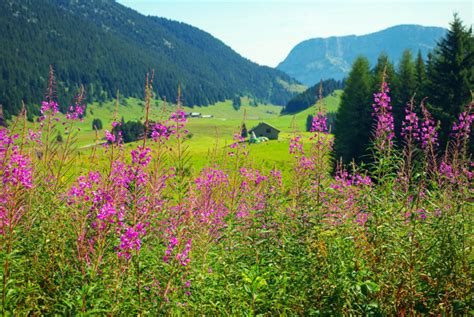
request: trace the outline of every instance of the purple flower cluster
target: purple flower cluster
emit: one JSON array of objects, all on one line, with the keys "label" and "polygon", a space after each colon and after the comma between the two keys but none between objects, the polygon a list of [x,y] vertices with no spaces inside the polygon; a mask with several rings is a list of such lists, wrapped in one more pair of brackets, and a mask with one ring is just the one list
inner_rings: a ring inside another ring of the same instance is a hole
[{"label": "purple flower cluster", "polygon": [[18,139],[18,135],[10,136],[10,131],[5,128],[0,128],[0,162],[3,163],[1,174],[2,184],[4,187],[4,192],[11,188],[19,186],[24,189],[28,189],[32,188],[32,168],[30,158],[20,153],[18,146],[14,145],[15,139]]},{"label": "purple flower cluster", "polygon": [[175,138],[181,138],[187,134],[188,132],[185,128],[187,120],[186,113],[182,110],[176,110],[178,111],[172,113],[170,117],[170,121],[174,124],[170,126],[169,131],[177,137]]},{"label": "purple flower cluster", "polygon": [[105,134],[106,140],[110,143],[115,143],[116,139],[116,136],[108,130],[105,130]]},{"label": "purple flower cluster", "polygon": [[368,206],[364,205],[366,191],[363,189],[369,188],[373,185],[372,180],[368,176],[357,174],[350,174],[345,170],[338,170],[333,182],[329,186],[331,190],[323,193],[323,205],[327,211],[326,217],[331,225],[339,224],[351,220],[363,227],[369,219]]},{"label": "purple flower cluster", "polygon": [[240,133],[234,133],[233,138],[233,143],[229,146],[231,150],[227,153],[230,157],[231,157],[235,156],[238,152],[245,156],[248,154],[245,150],[247,146],[246,145],[244,136],[243,138]]},{"label": "purple flower cluster", "polygon": [[151,138],[156,142],[164,143],[165,142],[169,139],[172,132],[171,133],[171,128],[163,124],[159,123],[155,123],[151,128]]},{"label": "purple flower cluster", "polygon": [[75,120],[79,119],[82,121],[85,109],[85,105],[75,104],[77,105],[71,106],[70,105],[69,110],[67,114],[66,113],[66,118],[69,120]]},{"label": "purple flower cluster", "polygon": [[219,230],[226,226],[225,219],[228,213],[228,209],[225,202],[225,194],[223,194],[223,190],[228,187],[229,183],[228,176],[224,171],[214,168],[206,168],[201,172],[199,176],[195,181],[195,187],[191,194],[191,206],[195,219],[197,219],[202,227],[207,229],[212,236],[217,236]]},{"label": "purple flower cluster", "polygon": [[423,149],[427,149],[430,147],[436,148],[438,145],[438,134],[436,128],[435,122],[432,117],[427,108],[422,104],[423,121],[422,119],[420,133],[421,145]]},{"label": "purple flower cluster", "polygon": [[474,114],[469,113],[469,111],[466,111],[459,114],[458,122],[455,122],[452,129],[452,133],[455,139],[458,140],[465,140],[469,138],[472,126],[472,123],[474,118]]},{"label": "purple flower cluster", "polygon": [[311,127],[310,131],[313,132],[317,132],[326,133],[328,132],[327,123],[327,116],[324,114],[320,112],[318,112],[313,118]]},{"label": "purple flower cluster", "polygon": [[440,165],[439,169],[439,173],[442,178],[446,180],[450,183],[455,185],[464,186],[464,185],[469,186],[473,178],[472,166],[474,168],[474,164],[472,161],[470,166],[454,166],[444,161]]},{"label": "purple flower cluster", "polygon": [[[83,227],[78,234],[78,246],[79,258],[85,260],[88,264],[95,250],[101,246],[104,239],[120,236],[120,244],[116,247],[118,256],[130,259],[132,250],[140,251],[141,245],[141,240],[147,233],[146,229],[150,224],[149,218],[150,208],[145,195],[141,195],[148,183],[149,177],[146,169],[151,160],[150,149],[145,147],[139,147],[131,152],[131,164],[127,165],[119,160],[114,161],[110,172],[106,177],[97,172],[91,172],[86,176],[80,176],[70,190],[68,196],[68,204],[77,212],[72,215],[76,221],[83,223]],[[86,240],[89,247],[83,247]]]},{"label": "purple flower cluster", "polygon": [[40,110],[42,116],[40,119],[40,120],[44,120],[45,116],[49,115],[54,116],[59,112],[59,107],[57,103],[53,101],[43,101]]},{"label": "purple flower cluster", "polygon": [[191,249],[192,239],[188,239],[185,245],[185,246],[184,250],[176,255],[176,259],[179,260],[180,264],[183,266],[187,266],[190,262],[189,254]]},{"label": "purple flower cluster", "polygon": [[385,149],[389,148],[393,146],[394,130],[394,121],[392,113],[392,107],[390,104],[390,98],[388,94],[390,90],[387,83],[384,81],[382,84],[381,92],[374,94],[374,102],[375,102],[372,106],[374,110],[374,114],[377,120],[377,124],[375,134],[375,139],[380,142],[380,149]]},{"label": "purple flower cluster", "polygon": [[301,140],[301,136],[297,135],[290,139],[289,153],[294,155],[296,158],[301,155],[304,155],[303,146],[303,144]]},{"label": "purple flower cluster", "polygon": [[30,158],[22,154],[18,146],[13,143],[18,139],[18,135],[12,135],[8,129],[4,128],[0,128],[0,177],[2,187],[0,191],[0,234],[4,234],[5,228],[15,226],[20,220],[25,212],[24,207],[20,200],[21,196],[33,187],[33,170]]},{"label": "purple flower cluster", "polygon": [[[177,252],[175,258],[182,266],[187,266],[190,262],[189,254],[190,254],[191,247],[192,243],[192,239],[188,239],[185,245],[183,250],[181,252]],[[169,262],[175,248],[179,247],[179,240],[175,236],[171,236],[169,239],[168,245],[163,260],[166,264],[167,263]]]},{"label": "purple flower cluster", "polygon": [[403,138],[407,141],[419,141],[420,139],[419,119],[417,114],[413,111],[413,107],[410,105],[405,108],[405,117],[403,121],[402,122],[402,129],[401,134]]},{"label": "purple flower cluster", "polygon": [[141,241],[140,237],[146,235],[146,230],[145,225],[139,223],[135,227],[130,227],[126,228],[124,233],[121,235],[120,240],[121,242],[119,247],[118,256],[121,257],[125,257],[128,261],[131,257],[131,252],[134,250],[138,251],[141,247]]}]

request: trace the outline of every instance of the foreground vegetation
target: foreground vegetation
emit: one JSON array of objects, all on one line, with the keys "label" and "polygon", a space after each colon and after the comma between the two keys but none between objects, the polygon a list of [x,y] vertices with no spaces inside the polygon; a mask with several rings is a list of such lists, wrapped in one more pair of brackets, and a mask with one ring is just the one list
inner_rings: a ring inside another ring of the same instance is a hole
[{"label": "foreground vegetation", "polygon": [[[0,128],[0,173],[3,189],[0,193],[2,315],[56,314],[65,315],[110,314],[114,315],[169,314],[242,315],[280,314],[297,315],[346,314],[405,315],[422,313],[441,314],[468,314],[472,306],[472,188],[472,164],[466,150],[472,124],[471,103],[453,127],[449,150],[446,155],[438,156],[436,127],[427,109],[422,105],[422,116],[418,117],[414,104],[407,106],[403,128],[404,147],[398,149],[394,144],[393,122],[387,84],[383,81],[381,91],[375,96],[374,113],[377,123],[372,139],[373,164],[365,171],[337,166],[335,176],[330,175],[333,138],[329,135],[322,102],[313,118],[311,138],[303,138],[297,132],[290,137],[291,172],[284,180],[280,169],[257,166],[249,157],[249,146],[237,132],[231,144],[208,152],[213,163],[193,173],[189,147],[195,140],[189,138],[188,123],[180,106],[152,124],[149,115],[152,103],[152,86],[147,83],[144,121],[148,131],[143,140],[131,146],[122,144],[120,134],[111,134],[112,127],[120,124],[117,111],[109,128],[103,132],[107,143],[93,147],[83,168],[77,169],[78,153],[75,147],[84,106],[80,95],[64,117],[58,115],[58,106],[51,94],[41,107],[40,125],[37,130],[29,129],[25,113],[8,129]],[[66,129],[61,141],[57,137],[57,129]]]}]

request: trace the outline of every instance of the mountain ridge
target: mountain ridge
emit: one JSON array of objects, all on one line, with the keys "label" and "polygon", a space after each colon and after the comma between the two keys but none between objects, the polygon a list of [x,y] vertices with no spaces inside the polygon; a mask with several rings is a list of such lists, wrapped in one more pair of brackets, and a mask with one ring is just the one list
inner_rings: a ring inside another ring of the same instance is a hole
[{"label": "mountain ridge", "polygon": [[294,94],[282,85],[282,81],[290,86],[298,82],[281,71],[256,64],[241,56],[223,42],[206,32],[184,23],[162,18],[143,15],[112,0],[25,0],[21,2],[7,0],[0,2],[0,32],[3,44],[0,48],[0,101],[8,115],[18,113],[22,99],[28,103],[39,103],[47,84],[47,76],[50,63],[55,66],[58,83],[58,96],[68,95],[68,100],[82,83],[88,93],[95,100],[111,99],[118,89],[123,96],[143,97],[143,87],[146,73],[155,69],[155,86],[160,97],[166,96],[169,101],[176,101],[178,82],[182,83],[183,101],[189,106],[210,104],[240,95],[247,95],[276,104],[284,105]]},{"label": "mountain ridge", "polygon": [[321,80],[332,78],[338,80],[343,79],[348,73],[354,60],[360,55],[366,56],[373,65],[379,54],[385,52],[391,60],[398,60],[405,49],[411,49],[415,55],[419,49],[424,57],[435,46],[437,41],[446,33],[446,29],[439,27],[423,26],[415,24],[400,24],[372,33],[361,35],[351,35],[324,37],[317,37],[305,40],[297,44],[277,67],[299,81],[308,86],[313,85]]}]

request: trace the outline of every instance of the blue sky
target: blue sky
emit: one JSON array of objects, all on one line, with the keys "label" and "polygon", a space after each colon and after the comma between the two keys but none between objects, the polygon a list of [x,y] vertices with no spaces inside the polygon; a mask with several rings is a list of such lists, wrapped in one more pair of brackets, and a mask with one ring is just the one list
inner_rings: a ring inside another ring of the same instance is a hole
[{"label": "blue sky", "polygon": [[190,24],[210,33],[224,42],[243,56],[260,64],[274,67],[285,58],[294,46],[304,40],[316,37],[326,37],[334,35],[365,34],[377,31],[398,24],[419,24],[427,26],[437,26],[448,27],[454,12],[458,13],[466,25],[473,25],[473,1],[441,0],[359,0],[294,0],[220,0],[119,0],[117,1],[144,14],[164,17]]}]

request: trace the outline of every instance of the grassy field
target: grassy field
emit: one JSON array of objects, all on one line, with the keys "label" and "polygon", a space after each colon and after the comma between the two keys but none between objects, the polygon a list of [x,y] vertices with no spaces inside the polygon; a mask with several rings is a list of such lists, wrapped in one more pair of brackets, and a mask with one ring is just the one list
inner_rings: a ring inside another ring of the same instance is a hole
[{"label": "grassy field", "polygon": [[[233,134],[239,130],[243,121],[249,130],[260,122],[264,121],[281,130],[279,140],[249,145],[249,158],[266,167],[276,166],[286,172],[285,163],[289,161],[291,157],[288,152],[288,141],[294,132],[298,132],[305,136],[305,128],[307,116],[316,112],[314,106],[295,115],[280,115],[282,107],[268,104],[261,104],[256,107],[250,106],[249,99],[244,97],[242,101],[242,105],[238,111],[234,109],[230,100],[205,107],[183,108],[187,112],[199,112],[203,115],[212,115],[212,118],[190,118],[186,126],[189,131],[192,142],[186,142],[193,161],[193,167],[197,171],[212,161],[208,154],[217,148],[219,152],[224,153],[223,148],[232,143]],[[78,145],[84,155],[89,154],[91,145],[95,144],[95,132],[92,128],[92,120],[99,117],[103,123],[104,130],[109,129],[114,118],[115,108],[115,102],[111,101],[103,103],[96,102],[88,105],[86,118],[79,125],[81,130],[78,136]],[[144,100],[128,98],[119,102],[117,114],[118,121],[123,117],[125,121],[134,120],[144,121]],[[176,105],[167,105],[164,112],[162,101],[154,101],[150,110],[150,120],[164,120],[171,112],[176,109]],[[327,111],[332,112],[337,111],[342,91],[337,91],[323,100]],[[103,130],[99,134],[103,138]]]}]

